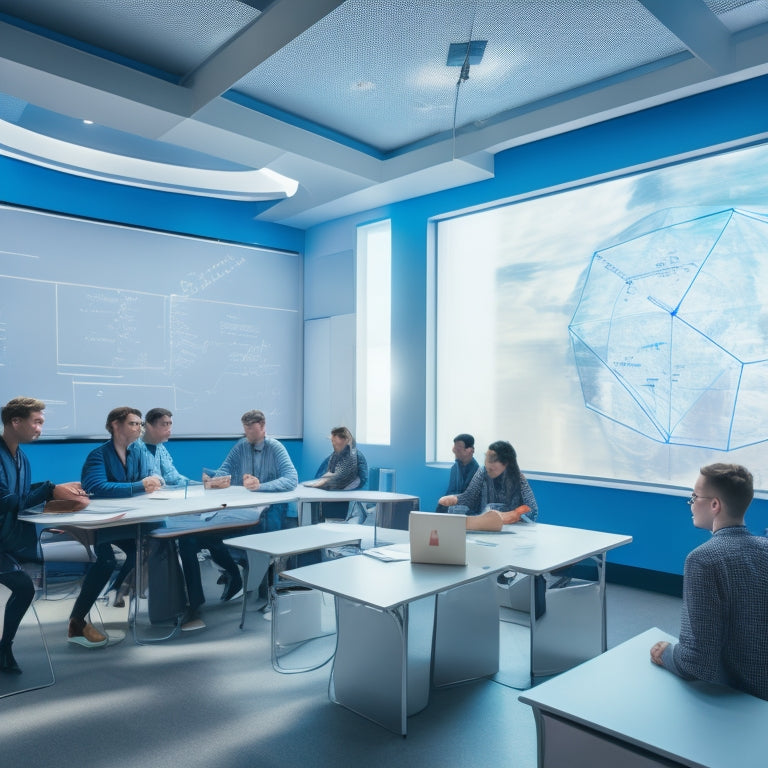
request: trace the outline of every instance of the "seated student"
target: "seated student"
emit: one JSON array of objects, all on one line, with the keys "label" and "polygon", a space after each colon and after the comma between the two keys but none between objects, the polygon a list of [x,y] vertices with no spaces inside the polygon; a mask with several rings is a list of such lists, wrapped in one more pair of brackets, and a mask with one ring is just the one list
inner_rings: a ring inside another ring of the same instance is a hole
[{"label": "seated student", "polygon": [[[187,482],[187,478],[179,473],[174,466],[171,456],[164,444],[170,439],[172,427],[172,414],[169,410],[162,408],[153,408],[148,411],[145,417],[144,428],[144,434],[135,443],[135,450],[142,448],[148,452],[148,461],[149,473],[162,479],[163,484],[169,486],[180,485]],[[128,591],[125,580],[134,568],[135,564],[129,557],[125,562],[109,589],[115,591],[114,606],[123,608]]]},{"label": "seated student", "polygon": [[[173,413],[168,409],[156,407],[146,412],[144,434],[136,443],[148,451],[151,473],[161,477],[166,486],[182,486],[188,482],[188,478],[180,473],[176,468],[170,453],[164,444],[171,438],[173,423]],[[186,632],[205,628],[205,623],[200,617],[198,611],[204,599],[200,582],[199,563],[194,551],[192,558],[182,557],[182,565],[187,588],[188,602],[187,610],[181,621],[181,629]],[[120,605],[120,601],[116,598],[115,605]],[[194,603],[197,598],[201,603]],[[193,596],[190,603],[189,595]],[[172,521],[168,526],[173,527]]]},{"label": "seated student", "polygon": [[172,458],[165,444],[170,439],[173,425],[173,415],[170,410],[163,408],[152,408],[147,413],[145,417],[144,435],[136,442],[145,448],[151,457],[151,473],[162,478],[165,485],[172,486],[183,485],[188,482],[188,478],[178,472],[174,465]]},{"label": "seated student", "polygon": [[744,466],[717,463],[702,467],[689,501],[694,526],[712,532],[712,537],[688,554],[684,565],[681,633],[677,644],[659,640],[651,649],[651,661],[687,680],[697,679],[725,685],[768,701],[768,538],[751,534],[744,524],[744,517],[753,497],[753,476]]},{"label": "seated student", "polygon": [[[455,462],[451,468],[448,486],[444,495],[454,495],[464,492],[480,466],[474,456],[474,436],[463,432],[454,438],[452,451],[455,457]],[[447,512],[446,508],[438,505],[437,512]]]},{"label": "seated student", "polygon": [[[111,436],[109,440],[88,454],[82,470],[81,482],[86,491],[94,497],[111,498],[128,498],[134,495],[153,492],[162,486],[162,479],[152,474],[146,451],[136,444],[142,429],[141,410],[124,406],[113,409],[107,416],[106,427]],[[115,569],[116,560],[112,545],[117,545],[126,554],[126,565],[129,570],[136,557],[135,527],[119,526],[112,528],[103,528],[96,531],[94,549],[97,559],[89,568],[70,616],[68,635],[69,642],[92,648],[107,645],[108,638],[84,619]]]},{"label": "seated student", "polygon": [[[0,646],[0,672],[18,674],[22,672],[12,653],[12,645],[21,622],[34,597],[34,585],[29,575],[18,566],[18,562],[39,562],[36,530],[34,525],[18,520],[18,515],[25,510],[46,502],[48,511],[76,511],[88,506],[88,498],[78,482],[55,485],[49,481],[32,484],[30,463],[20,444],[32,443],[40,436],[44,422],[45,403],[35,398],[19,397],[11,400],[3,407],[0,415],[4,431],[0,439],[0,583],[11,591],[11,597],[6,601]],[[51,509],[57,501],[62,509]]]},{"label": "seated student", "polygon": [[[311,485],[329,490],[351,490],[361,488],[366,484],[368,475],[367,461],[362,453],[358,451],[355,440],[347,427],[337,427],[332,430],[330,437],[334,451],[322,461],[315,474],[316,480]],[[321,518],[343,518],[350,519],[355,502],[323,502],[319,504],[312,504],[312,519]],[[359,509],[356,516],[360,516]]]},{"label": "seated student", "polygon": [[[266,421],[264,413],[259,410],[252,410],[242,414],[241,421],[245,434],[233,447],[214,476],[207,480],[211,487],[226,487],[230,481],[253,491],[270,492],[290,491],[298,486],[298,475],[286,449],[279,441],[266,435]],[[225,572],[225,584],[221,599],[230,600],[242,590],[242,578],[238,568],[227,547],[221,542],[232,535],[214,533],[181,537],[180,550],[185,574],[192,578],[192,562],[200,549],[208,549],[212,558]],[[287,504],[273,504],[263,511],[250,532],[263,532],[280,530],[283,526],[287,510]],[[201,604],[202,584],[194,586],[194,594],[189,595],[190,604],[195,600]],[[200,578],[198,566],[196,580]]]},{"label": "seated student", "polygon": [[516,452],[508,441],[496,441],[490,445],[485,456],[485,465],[475,473],[467,489],[463,493],[443,496],[439,500],[439,504],[445,507],[462,507],[450,511],[467,513],[467,528],[478,530],[500,530],[502,525],[519,521],[522,514],[532,521],[536,519],[538,512],[536,500],[527,480],[518,467]]},{"label": "seated student", "polygon": [[319,478],[311,484],[315,487],[322,488],[327,490],[350,489],[359,486],[357,447],[353,436],[347,427],[337,427],[332,429],[330,439],[333,446],[333,451],[323,462],[314,477]]}]

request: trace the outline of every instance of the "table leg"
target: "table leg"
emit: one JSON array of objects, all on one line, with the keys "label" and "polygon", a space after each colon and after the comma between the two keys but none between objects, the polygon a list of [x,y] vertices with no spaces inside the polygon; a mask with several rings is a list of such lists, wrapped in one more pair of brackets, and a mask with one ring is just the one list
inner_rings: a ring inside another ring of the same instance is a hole
[{"label": "table leg", "polygon": [[558,674],[602,653],[607,649],[606,629],[605,553],[593,557],[598,569],[598,580],[592,581],[575,579],[567,586],[546,590],[546,610],[536,618],[535,579],[531,578],[530,630],[531,654],[531,684],[536,677]]},{"label": "table leg", "polygon": [[432,666],[432,684],[436,687],[444,686],[495,674],[499,669],[499,609],[494,578],[489,577],[454,588],[438,595],[434,637],[434,648]]},{"label": "table leg", "polygon": [[429,673],[435,597],[427,597],[391,610],[380,610],[336,597],[338,636],[336,653],[333,666],[330,694],[332,700],[394,732],[406,736],[406,718],[427,706],[429,692]]}]

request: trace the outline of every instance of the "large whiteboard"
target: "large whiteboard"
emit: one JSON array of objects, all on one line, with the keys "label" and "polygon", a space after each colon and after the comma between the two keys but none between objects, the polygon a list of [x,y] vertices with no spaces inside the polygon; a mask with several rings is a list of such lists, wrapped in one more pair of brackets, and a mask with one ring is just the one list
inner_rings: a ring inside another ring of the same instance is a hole
[{"label": "large whiteboard", "polygon": [[212,437],[239,433],[241,413],[257,407],[266,413],[270,435],[300,438],[302,430],[302,272],[299,254],[122,226],[0,205],[0,399],[4,402],[14,396],[34,396],[47,402],[44,437],[105,437],[105,416],[115,406],[128,405],[140,408],[165,407],[174,412],[174,437]]}]

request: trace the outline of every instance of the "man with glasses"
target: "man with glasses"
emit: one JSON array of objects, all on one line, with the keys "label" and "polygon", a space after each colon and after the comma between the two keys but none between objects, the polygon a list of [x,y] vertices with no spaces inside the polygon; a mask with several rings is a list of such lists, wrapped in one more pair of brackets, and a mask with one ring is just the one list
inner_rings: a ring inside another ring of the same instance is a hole
[{"label": "man with glasses", "polygon": [[[143,424],[141,410],[124,406],[113,409],[107,416],[106,427],[111,439],[89,453],[82,469],[81,480],[83,487],[91,496],[105,498],[128,498],[134,495],[152,492],[162,487],[162,479],[152,474],[147,452],[135,444],[140,436]],[[119,578],[124,577],[136,563],[135,527],[119,527],[96,530],[94,549],[97,559],[89,568],[70,616],[68,635],[68,641],[91,649],[107,645],[108,637],[86,621],[86,617],[117,565],[112,543],[116,544],[127,556]]]},{"label": "man with glasses", "polygon": [[680,639],[675,645],[660,640],[651,649],[651,661],[688,680],[698,679],[726,685],[768,700],[768,538],[751,534],[744,524],[744,516],[753,496],[753,477],[747,469],[739,465],[718,463],[702,467],[689,501],[694,526],[712,532],[712,538],[689,553],[684,565],[683,602]]}]

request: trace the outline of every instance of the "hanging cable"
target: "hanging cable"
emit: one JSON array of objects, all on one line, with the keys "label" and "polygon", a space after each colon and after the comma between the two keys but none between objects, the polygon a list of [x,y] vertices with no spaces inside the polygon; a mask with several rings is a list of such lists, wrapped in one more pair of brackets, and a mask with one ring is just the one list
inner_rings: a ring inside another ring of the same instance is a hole
[{"label": "hanging cable", "polygon": [[466,50],[464,60],[460,72],[459,78],[456,83],[452,125],[452,160],[455,160],[456,138],[456,130],[458,103],[461,84],[468,80],[470,71],[470,55],[472,39],[473,39],[475,18],[477,11],[477,2],[475,2],[470,28],[469,38],[466,45]]}]

